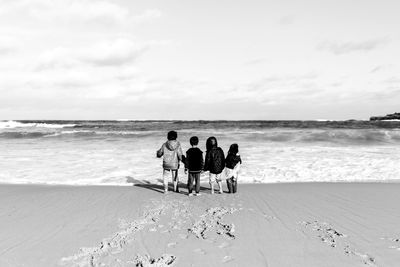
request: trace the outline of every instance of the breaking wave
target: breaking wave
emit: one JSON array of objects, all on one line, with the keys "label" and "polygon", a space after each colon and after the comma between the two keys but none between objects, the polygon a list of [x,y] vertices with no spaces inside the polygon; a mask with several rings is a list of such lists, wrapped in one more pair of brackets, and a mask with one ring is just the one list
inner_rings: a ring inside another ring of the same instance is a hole
[{"label": "breaking wave", "polygon": [[[160,182],[162,161],[155,156],[155,152],[166,139],[166,133],[170,130],[176,130],[184,152],[190,147],[189,138],[196,134],[200,140],[199,146],[204,152],[206,138],[212,135],[217,137],[219,145],[226,153],[231,143],[238,143],[244,164],[239,179],[240,183],[308,182],[313,181],[381,181],[398,180],[400,176],[398,165],[400,161],[400,122],[378,122],[356,121],[352,122],[308,121],[272,121],[214,122],[206,121],[188,122],[178,121],[0,121],[0,183],[33,183],[87,185],[91,184],[108,185],[130,185],[139,181]],[[186,177],[181,167],[179,175],[184,183]],[[204,173],[200,179],[206,183],[209,177]]]},{"label": "breaking wave", "polygon": [[39,128],[58,128],[73,127],[77,124],[62,124],[56,123],[56,124],[27,122],[27,123],[16,121],[8,120],[10,121],[0,121],[0,129],[5,129],[24,128],[34,128],[32,127]]},{"label": "breaking wave", "polygon": [[[277,143],[329,144],[334,145],[380,145],[391,144],[400,142],[400,129],[335,129],[327,128],[323,129],[313,128],[298,129],[292,128],[275,128],[255,129],[249,128],[245,129],[229,128],[224,129],[206,128],[192,128],[188,129],[177,129],[179,136],[185,139],[193,135],[197,135],[203,138],[213,135],[218,137],[234,139],[238,142],[243,141]],[[53,124],[8,122],[0,125],[0,139],[47,138],[72,138],[76,139],[83,138],[108,138],[136,138],[147,137],[162,138],[169,129],[147,129],[144,127],[140,128],[96,127],[82,127],[75,124]]]}]

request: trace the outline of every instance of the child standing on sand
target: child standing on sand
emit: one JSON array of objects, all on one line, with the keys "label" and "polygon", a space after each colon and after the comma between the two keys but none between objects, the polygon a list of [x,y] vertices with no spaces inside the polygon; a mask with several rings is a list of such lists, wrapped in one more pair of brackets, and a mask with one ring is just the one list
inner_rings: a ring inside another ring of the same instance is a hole
[{"label": "child standing on sand", "polygon": [[232,144],[229,149],[228,154],[225,161],[226,165],[225,169],[224,170],[224,176],[226,179],[228,189],[229,193],[236,193],[237,191],[237,181],[238,175],[242,161],[239,154],[238,145],[236,144]]},{"label": "child standing on sand", "polygon": [[204,171],[209,171],[209,181],[211,189],[211,194],[214,194],[214,183],[217,182],[219,189],[219,193],[223,193],[222,189],[222,185],[221,174],[225,166],[225,158],[223,150],[218,146],[216,137],[209,137],[206,142],[206,150],[207,148],[205,162]]},{"label": "child standing on sand", "polygon": [[179,161],[182,161],[182,151],[180,143],[176,140],[177,138],[177,131],[170,131],[167,135],[168,141],[164,143],[161,147],[157,152],[157,158],[163,157],[163,175],[164,193],[168,193],[168,179],[172,176],[174,187],[174,192],[179,192],[178,183],[179,183],[178,174],[179,165]]},{"label": "child standing on sand", "polygon": [[204,163],[203,156],[203,152],[197,147],[199,140],[197,136],[190,137],[190,144],[192,147],[186,152],[185,165],[185,175],[188,171],[188,180],[187,185],[188,191],[188,195],[191,196],[193,195],[192,190],[193,192],[193,182],[195,182],[195,191],[197,196],[200,195],[200,175],[203,169]]}]

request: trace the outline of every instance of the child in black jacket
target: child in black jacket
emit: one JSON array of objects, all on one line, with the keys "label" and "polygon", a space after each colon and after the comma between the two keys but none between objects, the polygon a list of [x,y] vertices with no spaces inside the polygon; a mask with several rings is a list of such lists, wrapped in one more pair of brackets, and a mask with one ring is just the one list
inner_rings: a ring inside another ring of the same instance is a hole
[{"label": "child in black jacket", "polygon": [[206,146],[207,149],[205,162],[204,171],[209,171],[210,175],[209,177],[209,181],[211,189],[211,194],[214,194],[214,183],[217,182],[219,189],[219,193],[223,193],[222,188],[222,183],[221,174],[224,169],[225,165],[225,158],[223,150],[218,146],[217,141],[215,137],[210,137],[207,139]]},{"label": "child in black jacket", "polygon": [[196,195],[200,195],[200,175],[203,169],[204,164],[203,157],[203,152],[197,147],[199,140],[197,136],[190,137],[190,143],[192,147],[186,152],[185,165],[185,172],[186,174],[189,170],[187,186],[188,190],[188,195],[191,196],[193,195],[192,190],[193,192],[193,182],[195,182],[195,189]]}]

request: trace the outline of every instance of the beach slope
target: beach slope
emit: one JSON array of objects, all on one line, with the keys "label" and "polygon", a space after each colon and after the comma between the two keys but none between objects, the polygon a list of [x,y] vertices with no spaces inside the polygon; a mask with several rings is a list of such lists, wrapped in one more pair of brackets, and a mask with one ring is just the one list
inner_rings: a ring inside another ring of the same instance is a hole
[{"label": "beach slope", "polygon": [[0,185],[0,266],[226,266],[353,266],[397,266],[400,261],[400,184],[392,183],[299,183],[295,184],[263,184],[239,185],[239,194],[211,195],[205,187],[201,196],[193,197],[176,193],[162,194],[159,186],[149,184],[127,187],[97,186],[81,186]]}]

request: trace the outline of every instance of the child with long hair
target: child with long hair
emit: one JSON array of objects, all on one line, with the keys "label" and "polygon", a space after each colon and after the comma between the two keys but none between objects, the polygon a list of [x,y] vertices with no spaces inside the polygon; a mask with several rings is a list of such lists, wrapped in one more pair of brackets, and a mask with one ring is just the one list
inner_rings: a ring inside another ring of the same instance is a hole
[{"label": "child with long hair", "polygon": [[237,191],[237,181],[238,175],[242,161],[239,154],[239,149],[237,144],[232,144],[229,149],[227,157],[226,156],[225,163],[226,167],[224,170],[224,176],[226,179],[228,189],[229,193],[236,193]]},{"label": "child with long hair", "polygon": [[217,140],[214,136],[207,138],[206,145],[206,150],[207,148],[205,159],[204,171],[209,171],[209,181],[211,190],[211,194],[214,194],[214,183],[217,182],[219,189],[219,193],[223,193],[222,188],[222,183],[221,174],[224,169],[225,165],[225,158],[223,150],[218,146]]}]

